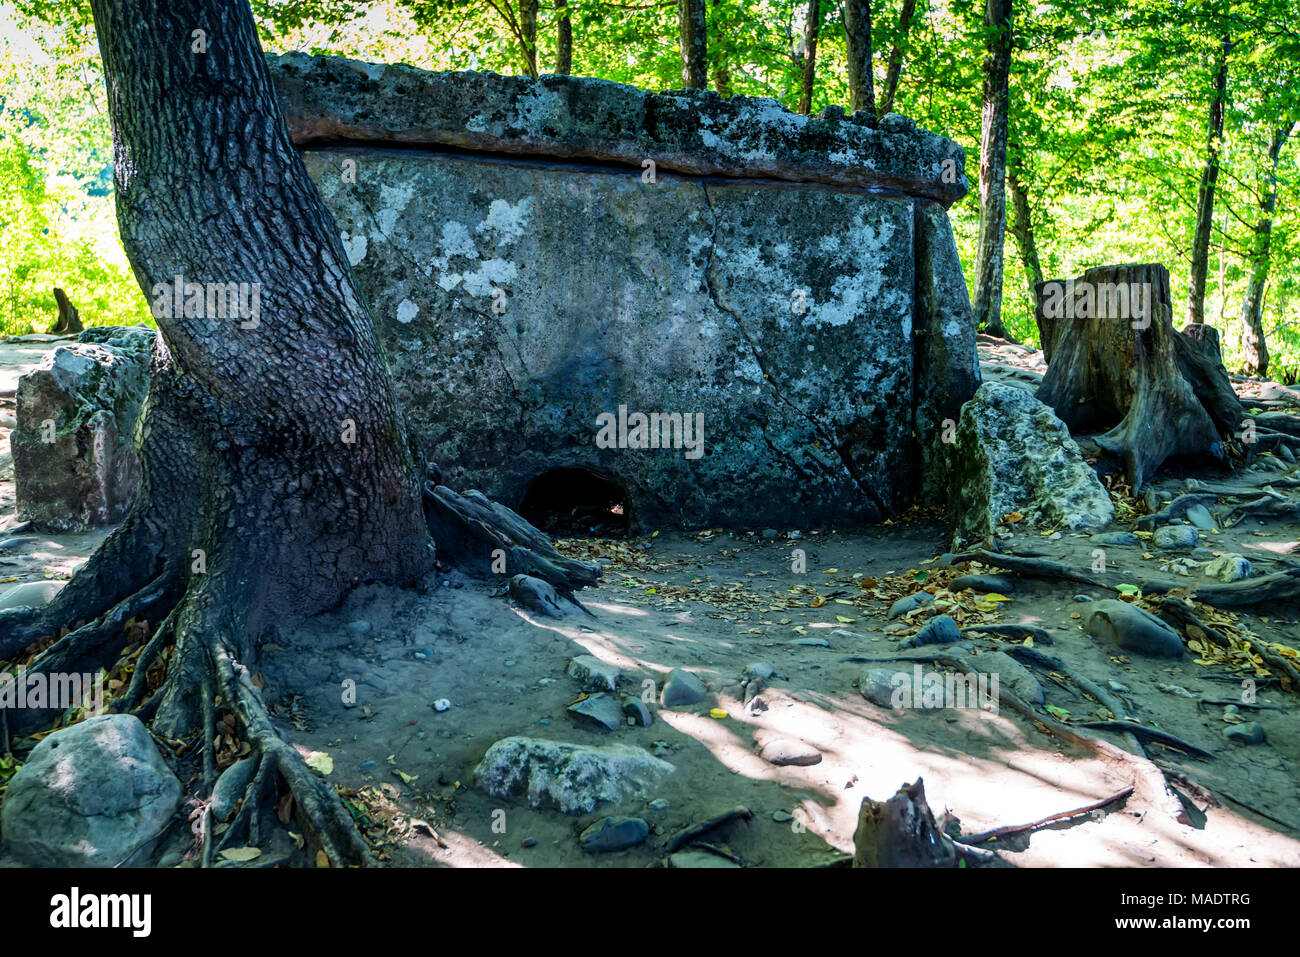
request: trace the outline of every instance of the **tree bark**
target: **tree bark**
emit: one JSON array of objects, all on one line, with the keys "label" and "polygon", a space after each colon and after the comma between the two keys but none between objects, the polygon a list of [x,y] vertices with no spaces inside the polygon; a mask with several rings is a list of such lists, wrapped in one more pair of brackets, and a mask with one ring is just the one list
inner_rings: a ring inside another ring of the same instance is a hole
[{"label": "tree bark", "polygon": [[979,193],[980,207],[975,269],[976,291],[972,311],[976,326],[995,336],[1007,338],[1001,315],[1004,264],[1003,253],[1006,219],[1005,187],[1010,65],[1012,48],[1012,0],[986,0],[985,25],[989,35],[984,71]]},{"label": "tree bark", "polygon": [[1236,437],[1245,415],[1223,367],[1215,329],[1189,323],[1181,333],[1173,329],[1168,270],[1159,263],[1097,267],[1076,280],[1044,282],[1037,289],[1035,314],[1048,368],[1037,394],[1075,434],[1094,434],[1100,448],[1123,461],[1126,477],[1135,492],[1170,455],[1207,454],[1223,462],[1241,453]]},{"label": "tree bark", "polygon": [[525,71],[532,79],[537,79],[539,75],[537,55],[537,27],[539,0],[519,0],[520,33],[523,50]]},{"label": "tree bark", "polygon": [[573,44],[571,19],[566,0],[555,0],[555,8],[560,11],[557,23],[557,62],[555,72],[561,75],[569,75],[572,71],[572,54]]},{"label": "tree bark", "polygon": [[843,0],[842,11],[846,35],[847,61],[852,112],[864,111],[873,125],[876,118],[871,30],[872,26],[871,0]]},{"label": "tree bark", "polygon": [[[127,619],[158,624],[153,649],[175,643],[164,686],[145,702],[137,683],[111,706],[153,718],[155,730],[174,739],[201,730],[209,743],[219,712],[232,713],[255,750],[260,785],[289,784],[302,827],[335,863],[362,863],[368,853],[330,784],[311,772],[275,731],[249,673],[263,629],[330,608],[360,582],[412,584],[432,569],[433,551],[424,516],[421,479],[367,309],[358,291],[333,220],[288,136],[247,4],[208,0],[93,0],[92,9],[104,67],[113,135],[117,212],[124,249],[156,315],[160,336],[138,435],[142,483],[129,515],[44,611],[0,612],[0,659],[65,626],[88,620],[39,653],[28,666],[32,672],[79,671],[117,661]],[[256,307],[233,317],[216,306],[208,284],[245,284]],[[258,804],[251,790],[241,817],[221,841],[238,840],[255,827]],[[213,763],[205,745],[202,788],[213,786]],[[173,280],[180,283],[186,309],[176,313]],[[23,722],[50,716],[25,711]]]},{"label": "tree bark", "polygon": [[1026,278],[1029,301],[1032,307],[1035,301],[1035,289],[1044,280],[1034,234],[1031,210],[1027,190],[1021,180],[1021,172],[1018,159],[1009,165],[1007,175],[1007,191],[1011,199],[1011,231],[1016,240]]},{"label": "tree bark", "polygon": [[915,0],[904,0],[900,10],[897,37],[889,55],[887,72],[879,109],[882,116],[892,112],[901,75],[905,44],[911,28],[915,7]]},{"label": "tree bark", "polygon": [[688,89],[705,89],[707,85],[707,64],[706,57],[707,41],[706,32],[707,28],[705,0],[678,0],[679,41],[682,64],[682,76],[684,87]]},{"label": "tree bark", "polygon": [[1242,305],[1241,315],[1246,374],[1264,377],[1267,373],[1269,358],[1262,320],[1262,303],[1271,265],[1271,236],[1277,196],[1277,171],[1280,153],[1295,125],[1289,122],[1276,129],[1272,138],[1269,151],[1269,164],[1265,192],[1260,201],[1261,217],[1256,225],[1250,277]]},{"label": "tree bark", "polygon": [[1210,236],[1214,209],[1214,196],[1219,170],[1219,153],[1222,140],[1228,71],[1227,57],[1233,45],[1228,37],[1224,37],[1217,60],[1207,133],[1206,161],[1200,181],[1195,229],[1192,246],[1187,317],[1189,323],[1204,323],[1204,301],[1208,262]]},{"label": "tree bark", "polygon": [[806,115],[810,113],[815,82],[817,47],[820,24],[819,0],[808,0],[804,31],[804,49],[801,67],[801,91],[798,112]]}]

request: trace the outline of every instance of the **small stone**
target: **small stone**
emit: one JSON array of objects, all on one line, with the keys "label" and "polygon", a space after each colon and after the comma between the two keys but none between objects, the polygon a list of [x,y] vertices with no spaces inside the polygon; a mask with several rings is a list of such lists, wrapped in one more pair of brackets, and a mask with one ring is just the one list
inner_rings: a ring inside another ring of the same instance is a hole
[{"label": "small stone", "polygon": [[767,662],[760,662],[749,665],[745,670],[745,677],[751,680],[765,681],[776,675],[776,668]]},{"label": "small stone", "polygon": [[892,709],[893,705],[895,677],[898,672],[892,669],[876,668],[864,670],[859,679],[859,689],[861,694],[874,704],[887,709]]},{"label": "small stone", "polygon": [[513,667],[516,665],[516,661],[511,659],[506,659],[504,662],[505,667]]},{"label": "small stone", "polygon": [[1192,525],[1166,525],[1157,529],[1153,535],[1152,542],[1156,547],[1171,550],[1176,549],[1193,548],[1197,544],[1199,533]]},{"label": "small stone", "polygon": [[438,712],[445,712],[451,708],[451,703],[449,699],[441,698],[433,702],[434,709]]},{"label": "small stone", "polygon": [[688,706],[699,702],[707,696],[708,690],[702,680],[692,673],[677,669],[673,669],[668,676],[661,695],[661,704],[665,707]]},{"label": "small stone", "polygon": [[1094,544],[1109,546],[1134,546],[1139,544],[1141,540],[1135,533],[1123,531],[1097,533],[1090,536],[1089,541]]},{"label": "small stone", "polygon": [[794,815],[788,811],[782,810],[775,810],[772,815],[772,820],[777,823],[787,823],[794,819]]},{"label": "small stone", "polygon": [[899,617],[922,606],[933,602],[933,594],[922,591],[898,600],[892,604],[887,614],[887,618],[892,619]]},{"label": "small stone", "polygon": [[638,696],[625,695],[621,700],[621,706],[624,716],[629,719],[629,723],[642,727],[649,727],[653,721],[653,717],[648,706]]},{"label": "small stone", "polygon": [[618,669],[591,655],[583,655],[570,659],[567,674],[577,680],[585,691],[614,691],[620,674]]},{"label": "small stone", "polygon": [[821,762],[822,756],[818,749],[798,740],[782,738],[773,740],[764,745],[761,751],[761,757],[767,762],[776,766],[812,766]]},{"label": "small stone", "polygon": [[1114,680],[1108,680],[1107,684],[1111,690],[1121,693],[1126,693],[1130,692],[1130,688],[1122,683]]},{"label": "small stone", "polygon": [[671,806],[669,801],[661,798],[650,801],[648,805],[649,809],[651,810],[660,812],[668,810]]},{"label": "small stone", "polygon": [[1246,744],[1257,744],[1265,741],[1265,734],[1261,724],[1253,721],[1228,727],[1223,733],[1226,738]]},{"label": "small stone", "polygon": [[1086,614],[1085,630],[1088,634],[1108,640],[1124,650],[1149,657],[1170,658],[1183,658],[1185,651],[1180,636],[1163,621],[1135,605],[1112,599],[1094,602]]},{"label": "small stone", "polygon": [[923,626],[918,633],[900,645],[901,648],[911,648],[939,644],[951,644],[960,640],[961,636],[960,628],[954,619],[946,615],[939,615],[932,619]]},{"label": "small stone", "polygon": [[601,853],[623,850],[644,842],[649,834],[649,826],[643,819],[628,817],[606,817],[586,828],[580,835],[582,850],[589,853]]},{"label": "small stone", "polygon": [[551,723],[549,718],[543,718],[539,719],[539,725],[547,726]]},{"label": "small stone", "polygon": [[961,576],[951,581],[948,587],[950,591],[955,592],[969,589],[982,593],[992,592],[999,593],[1007,593],[1015,590],[1015,580],[1009,576],[989,574],[971,574]]},{"label": "small stone", "polygon": [[1095,600],[1091,596],[1084,594],[1077,594],[1073,596],[1073,600],[1077,602],[1091,602]]},{"label": "small stone", "polygon": [[527,837],[521,843],[521,847],[526,848],[530,848],[536,846],[538,842],[535,837]]},{"label": "small stone", "polygon": [[1253,572],[1252,563],[1243,556],[1236,554],[1224,554],[1208,563],[1203,570],[1204,576],[1226,582],[1231,582],[1240,580],[1250,577]]},{"label": "small stone", "polygon": [[603,692],[584,699],[568,708],[568,712],[592,724],[610,731],[618,729],[624,722],[623,707],[611,696]]},{"label": "small stone", "polygon": [[363,620],[356,620],[347,625],[348,632],[355,636],[362,636],[368,634],[372,629],[370,622]]},{"label": "small stone", "polygon": [[1212,515],[1204,505],[1197,504],[1188,508],[1185,514],[1186,520],[1195,527],[1203,531],[1214,530],[1217,526]]}]

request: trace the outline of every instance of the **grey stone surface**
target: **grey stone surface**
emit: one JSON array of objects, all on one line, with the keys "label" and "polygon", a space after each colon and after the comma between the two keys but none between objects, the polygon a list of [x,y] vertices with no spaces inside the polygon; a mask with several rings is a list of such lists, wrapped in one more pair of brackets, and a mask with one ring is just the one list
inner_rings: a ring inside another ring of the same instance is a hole
[{"label": "grey stone surface", "polygon": [[661,704],[665,707],[673,707],[688,706],[702,701],[708,695],[708,688],[700,678],[690,672],[674,668],[667,677],[661,695]]},{"label": "grey stone surface", "polygon": [[1163,621],[1141,608],[1123,601],[1108,599],[1091,603],[1084,611],[1084,628],[1087,633],[1108,640],[1124,650],[1149,657],[1168,658],[1183,658],[1186,653],[1179,634]]},{"label": "grey stone surface", "polygon": [[672,765],[653,756],[641,748],[626,745],[590,746],[516,736],[497,741],[488,750],[474,772],[475,785],[493,796],[526,799],[532,807],[551,807],[566,813],[590,813],[599,805],[642,797],[674,769]]},{"label": "grey stone surface", "polygon": [[595,726],[609,731],[616,730],[624,724],[624,712],[620,703],[610,695],[602,692],[591,696],[569,707],[567,711],[589,726]]},{"label": "grey stone surface", "polygon": [[1265,734],[1263,728],[1258,722],[1253,721],[1229,727],[1223,733],[1226,738],[1245,744],[1256,744],[1265,742]]},{"label": "grey stone surface", "polygon": [[340,58],[291,53],[267,59],[290,133],[300,146],[345,140],[376,145],[449,146],[472,150],[623,163],[640,173],[643,159],[653,159],[659,168],[690,174],[769,178],[900,191],[950,205],[968,192],[963,151],[955,143],[917,127],[913,121],[901,116],[875,130],[865,124],[863,116],[847,118],[832,110],[814,118],[791,113],[774,99],[723,98],[710,91],[650,92],[613,82],[572,76],[545,76],[537,81],[488,73],[422,71],[405,65],[372,64]]},{"label": "grey stone surface", "polygon": [[871,702],[887,709],[892,709],[895,691],[894,682],[895,676],[900,673],[899,668],[869,668],[862,671],[858,682],[860,693]]},{"label": "grey stone surface", "polygon": [[1232,582],[1250,577],[1253,573],[1253,564],[1241,554],[1229,553],[1220,556],[1207,563],[1203,570],[1204,576],[1224,582]]},{"label": "grey stone surface", "polygon": [[572,658],[568,667],[568,675],[577,680],[584,691],[615,691],[620,672],[616,667],[610,665],[591,655],[583,655]]},{"label": "grey stone surface", "polygon": [[143,723],[133,715],[102,715],[54,732],[41,741],[10,781],[0,813],[0,827],[6,851],[34,866],[115,867],[160,834],[180,804],[181,786],[164,761]]},{"label": "grey stone surface", "polygon": [[618,816],[620,817],[606,817],[592,824],[581,833],[580,842],[583,850],[590,853],[600,853],[624,850],[644,842],[650,833],[647,822],[640,818]]},{"label": "grey stone surface", "polygon": [[1020,512],[1026,523],[1059,526],[1072,529],[1094,529],[1108,524],[1114,517],[1113,503],[1066,428],[1050,408],[1023,390],[991,382],[981,385],[974,398],[963,406],[953,443],[945,446],[954,487],[950,498],[955,548],[990,540],[1006,514]]},{"label": "grey stone surface", "polygon": [[1152,538],[1153,544],[1159,548],[1173,550],[1193,548],[1197,543],[1199,534],[1196,528],[1191,525],[1164,525],[1154,531]]},{"label": "grey stone surface", "polygon": [[148,386],[150,357],[156,333],[143,327],[95,327],[82,332],[76,341],[56,346],[36,369],[20,377],[16,395],[17,425],[11,436],[18,513],[41,529],[54,532],[78,531],[122,520],[139,484],[139,466],[133,447],[134,428]]},{"label": "grey stone surface", "polygon": [[27,582],[12,586],[0,593],[0,610],[21,607],[42,607],[50,602],[67,582],[60,580],[45,580],[34,582]]}]

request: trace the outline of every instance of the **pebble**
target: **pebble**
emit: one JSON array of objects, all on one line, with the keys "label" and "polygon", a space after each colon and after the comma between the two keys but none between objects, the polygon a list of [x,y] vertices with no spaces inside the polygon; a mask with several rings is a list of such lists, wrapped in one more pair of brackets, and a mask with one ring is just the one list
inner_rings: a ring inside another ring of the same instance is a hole
[{"label": "pebble", "polygon": [[782,810],[775,810],[772,815],[772,820],[777,823],[787,823],[794,819],[794,815],[788,811]]},{"label": "pebble", "polygon": [[530,848],[536,846],[538,842],[535,837],[527,837],[521,843],[521,847],[526,848]]},{"label": "pebble", "polygon": [[372,629],[370,622],[363,620],[357,620],[347,624],[347,630],[352,634],[358,636],[368,634]]},{"label": "pebble", "polygon": [[1077,594],[1073,596],[1073,600],[1077,602],[1091,602],[1095,600],[1091,596],[1084,594]]},{"label": "pebble", "polygon": [[650,801],[648,805],[649,809],[656,811],[666,811],[671,807],[671,803],[667,800],[661,798]]},{"label": "pebble", "polygon": [[434,709],[438,712],[445,712],[451,708],[451,703],[449,699],[443,698],[433,702]]},{"label": "pebble", "polygon": [[643,819],[628,817],[606,817],[586,828],[580,835],[582,850],[591,853],[599,853],[623,850],[644,842],[649,834],[649,826]]},{"label": "pebble", "polygon": [[1191,548],[1196,546],[1199,534],[1196,528],[1190,525],[1166,525],[1157,529],[1153,535],[1152,542],[1156,547],[1164,549],[1176,549]]},{"label": "pebble", "polygon": [[899,617],[922,606],[933,602],[933,595],[927,592],[922,591],[900,599],[892,604],[887,614],[887,618],[892,619]]},{"label": "pebble", "polygon": [[799,740],[782,738],[773,740],[764,745],[761,751],[761,757],[767,762],[776,766],[812,766],[821,762],[823,756],[818,749]]},{"label": "pebble", "polygon": [[1261,725],[1257,722],[1252,721],[1227,728],[1223,733],[1226,738],[1246,744],[1256,744],[1264,742],[1265,734]]},{"label": "pebble", "polygon": [[660,703],[665,707],[695,704],[704,699],[708,692],[702,680],[693,674],[679,669],[673,669],[669,674],[663,688]]}]

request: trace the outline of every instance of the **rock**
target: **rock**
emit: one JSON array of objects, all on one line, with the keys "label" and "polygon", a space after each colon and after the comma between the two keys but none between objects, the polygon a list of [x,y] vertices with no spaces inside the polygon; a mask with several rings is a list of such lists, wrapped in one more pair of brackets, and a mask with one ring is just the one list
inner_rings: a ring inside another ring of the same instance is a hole
[{"label": "rock", "polygon": [[1130,692],[1130,688],[1122,683],[1114,680],[1108,680],[1107,684],[1111,690],[1121,693],[1126,693]]},{"label": "rock", "polygon": [[630,723],[643,727],[649,727],[653,722],[653,717],[648,705],[638,697],[626,695],[621,700],[622,713],[625,717],[631,719]]},{"label": "rock", "polygon": [[1022,701],[1031,704],[1042,704],[1046,700],[1042,686],[1031,672],[1008,654],[1001,652],[986,652],[968,660],[983,673],[990,676],[998,675],[999,693],[1003,690],[1009,691]]},{"label": "rock", "polygon": [[769,540],[776,539],[779,535],[778,530],[770,528],[762,530],[762,538]]},{"label": "rock", "polygon": [[347,626],[347,629],[350,634],[356,637],[360,637],[369,634],[372,629],[371,622],[364,620],[358,620],[350,622]]},{"label": "rock", "polygon": [[830,642],[823,638],[800,638],[789,643],[795,646],[806,647],[813,647],[830,648]]},{"label": "rock", "polygon": [[687,849],[670,855],[668,860],[671,867],[676,868],[740,868],[738,864],[724,857],[705,850]]},{"label": "rock", "polygon": [[589,853],[599,853],[623,850],[637,845],[645,841],[649,833],[648,825],[643,819],[630,817],[606,817],[586,828],[580,835],[582,850]]},{"label": "rock", "polygon": [[476,785],[494,797],[525,798],[532,807],[553,807],[565,813],[590,813],[599,805],[644,798],[646,793],[674,770],[673,765],[654,757],[641,748],[620,744],[597,747],[516,736],[494,742],[473,772]]},{"label": "rock", "polygon": [[219,775],[213,791],[211,809],[212,818],[217,822],[226,822],[235,814],[239,802],[244,796],[257,768],[257,761],[252,757],[246,757],[234,763]]},{"label": "rock", "polygon": [[662,812],[670,809],[671,805],[669,801],[665,799],[656,799],[649,802],[648,807],[651,811]]},{"label": "rock", "polygon": [[692,673],[677,669],[673,669],[668,676],[661,695],[661,704],[665,707],[688,706],[702,701],[708,695],[708,689],[702,680]]},{"label": "rock", "polygon": [[765,662],[759,662],[747,666],[744,673],[745,678],[750,680],[767,681],[776,675],[776,668],[769,663]]},{"label": "rock", "polygon": [[1262,727],[1258,722],[1254,721],[1235,725],[1223,730],[1224,737],[1245,744],[1256,744],[1265,742],[1265,734]]},{"label": "rock", "polygon": [[45,580],[34,582],[28,582],[13,586],[0,594],[0,610],[27,606],[35,608],[43,607],[50,602],[67,582],[59,580]]},{"label": "rock", "polygon": [[1016,581],[1010,576],[991,574],[972,574],[960,576],[949,583],[949,590],[955,592],[969,589],[982,593],[992,592],[1005,594],[1014,591]]},{"label": "rock", "polygon": [[524,839],[521,843],[521,848],[530,848],[536,846],[538,842],[535,837],[529,837]]},{"label": "rock", "polygon": [[1187,509],[1185,515],[1187,522],[1202,531],[1210,531],[1216,529],[1217,525],[1212,515],[1204,505],[1196,504]]},{"label": "rock", "polygon": [[[1240,554],[1223,554],[1207,564],[1203,570],[1206,577],[1225,582],[1231,582],[1240,580],[1250,577],[1253,572],[1252,563]],[[4,602],[0,599],[0,608]]]},{"label": "rock", "polygon": [[18,859],[35,866],[88,867],[116,867],[165,830],[180,803],[181,786],[164,761],[147,729],[135,715],[114,714],[88,718],[79,724],[53,732],[36,745],[19,771],[11,778],[0,813],[0,829],[6,850]]},{"label": "rock", "polygon": [[887,618],[892,619],[900,617],[922,606],[933,603],[933,595],[925,591],[921,591],[905,597],[894,602],[888,611]]},{"label": "rock", "polygon": [[1090,602],[1094,601],[1094,598],[1088,595],[1080,593],[1073,596],[1073,600],[1077,602]]},{"label": "rock", "polygon": [[442,698],[434,701],[432,705],[437,712],[445,712],[451,708],[451,702],[447,698]]},{"label": "rock", "polygon": [[794,819],[794,815],[787,811],[779,809],[772,813],[772,820],[777,823],[788,823]]},{"label": "rock", "polygon": [[1139,545],[1141,541],[1140,537],[1131,532],[1121,531],[1094,533],[1089,538],[1090,543],[1106,546],[1134,546]]},{"label": "rock", "polygon": [[585,723],[611,731],[616,730],[624,724],[624,714],[622,706],[608,693],[598,693],[568,707],[568,712],[582,719]]},{"label": "rock", "polygon": [[1186,655],[1180,636],[1169,625],[1137,606],[1114,599],[1093,602],[1085,612],[1084,630],[1089,634],[1109,641],[1126,651],[1149,657],[1168,658],[1181,658]]},{"label": "rock", "polygon": [[945,446],[953,488],[949,499],[954,533],[953,548],[991,540],[1008,513],[1020,512],[1026,524],[1046,524],[1073,529],[1099,529],[1113,521],[1115,508],[1092,468],[1086,463],[1064,423],[1047,406],[1022,389],[987,381],[962,408],[954,442]]},{"label": "rock", "polygon": [[871,668],[863,671],[859,679],[859,689],[861,694],[871,702],[881,707],[889,709],[894,708],[895,684],[895,679],[898,674],[908,675],[895,669],[881,668]]},{"label": "rock", "polygon": [[139,484],[139,467],[133,444],[135,424],[148,386],[150,355],[157,334],[145,327],[96,327],[81,332],[76,341],[55,347],[36,368],[19,378],[16,397],[17,425],[11,436],[18,513],[42,530],[53,532],[83,531],[95,526],[121,522]]},{"label": "rock", "polygon": [[911,648],[937,644],[950,644],[961,640],[960,628],[954,619],[946,615],[939,615],[929,621],[913,636],[901,644],[900,648]]},{"label": "rock", "polygon": [[556,592],[548,582],[532,576],[517,574],[510,579],[509,594],[525,609],[551,617],[564,617],[565,611],[560,605]]},{"label": "rock", "polygon": [[811,766],[821,762],[822,756],[818,749],[798,740],[786,738],[779,738],[770,741],[761,748],[760,756],[769,763],[778,766]]},{"label": "rock", "polygon": [[1191,548],[1196,546],[1199,534],[1194,526],[1186,525],[1165,525],[1156,529],[1152,537],[1152,542],[1156,547],[1169,550]]},{"label": "rock", "polygon": [[577,680],[584,691],[615,691],[620,673],[618,669],[591,655],[583,655],[571,659],[568,668],[568,675]]}]

